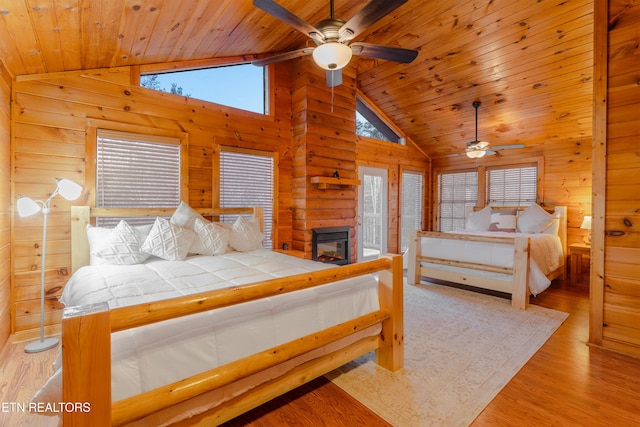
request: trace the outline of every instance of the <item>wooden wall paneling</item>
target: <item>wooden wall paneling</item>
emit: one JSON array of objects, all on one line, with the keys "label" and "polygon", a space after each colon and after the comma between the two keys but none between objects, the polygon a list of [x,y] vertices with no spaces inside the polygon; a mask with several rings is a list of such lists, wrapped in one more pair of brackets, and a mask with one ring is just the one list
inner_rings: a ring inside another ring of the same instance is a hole
[{"label": "wooden wall paneling", "polygon": [[0,166],[0,213],[0,253],[2,257],[0,261],[0,355],[9,341],[9,337],[12,332],[11,312],[12,308],[11,301],[12,280],[11,271],[11,262],[12,258],[11,239],[12,188],[11,155],[11,130],[12,126],[11,111],[12,79],[3,63],[0,60]]}]

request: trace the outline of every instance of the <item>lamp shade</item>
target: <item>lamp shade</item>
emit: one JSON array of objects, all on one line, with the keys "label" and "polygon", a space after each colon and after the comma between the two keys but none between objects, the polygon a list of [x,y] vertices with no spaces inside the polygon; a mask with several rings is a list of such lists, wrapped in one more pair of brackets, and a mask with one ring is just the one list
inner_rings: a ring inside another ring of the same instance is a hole
[{"label": "lamp shade", "polygon": [[585,216],[582,223],[580,227],[582,229],[588,229],[590,230],[592,226],[592,217],[590,216]]},{"label": "lamp shade", "polygon": [[73,200],[77,199],[80,195],[82,191],[83,187],[80,185],[70,180],[66,179],[57,179],[58,190],[58,194],[59,194],[63,197],[68,200]]},{"label": "lamp shade", "polygon": [[486,152],[485,150],[481,149],[471,149],[473,150],[468,150],[466,151],[466,155],[470,158],[476,159],[485,156]]},{"label": "lamp shade", "polygon": [[22,217],[27,217],[33,215],[37,213],[41,210],[41,206],[35,201],[29,197],[21,196],[17,202],[17,207],[18,215]]},{"label": "lamp shade", "polygon": [[317,65],[326,70],[338,70],[344,68],[349,62],[352,56],[352,52],[351,48],[344,44],[336,42],[329,42],[316,47],[313,52],[313,58]]}]

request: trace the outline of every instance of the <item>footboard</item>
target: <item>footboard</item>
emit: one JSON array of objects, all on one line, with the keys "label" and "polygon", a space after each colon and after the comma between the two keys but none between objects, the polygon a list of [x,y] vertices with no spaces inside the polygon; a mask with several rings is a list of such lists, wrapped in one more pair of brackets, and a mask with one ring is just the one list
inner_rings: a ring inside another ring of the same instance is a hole
[{"label": "footboard", "polygon": [[[412,236],[409,251],[408,283],[413,284],[420,283],[421,277],[427,277],[462,284],[509,293],[512,295],[512,307],[520,309],[527,309],[529,302],[529,288],[530,242],[528,237],[491,237],[457,234],[419,231],[415,230]],[[499,264],[481,263],[423,255],[421,242],[422,238],[442,239],[453,241],[488,243],[505,245],[512,251],[513,257],[512,267],[505,267]],[[498,273],[505,278],[490,277],[474,274],[474,272],[485,272]],[[438,266],[454,267],[465,270],[456,270],[450,271],[436,267]]]},{"label": "footboard", "polygon": [[[380,335],[360,339],[332,353],[313,359],[275,379],[255,386],[243,394],[227,401],[203,415],[198,415],[198,420],[217,425],[344,364],[372,350],[376,350],[378,364],[392,371],[403,367],[403,320],[402,257],[398,255],[384,255],[378,260],[355,264],[183,297],[110,310],[103,304],[65,310],[62,323],[63,401],[83,403],[83,410],[63,412],[64,426],[104,426],[128,424],[155,412],[241,380],[253,374],[348,336],[373,325],[380,324],[382,329]],[[380,309],[362,316],[191,377],[117,402],[111,402],[111,372],[110,345],[111,333],[169,319],[295,291],[378,271]]]}]

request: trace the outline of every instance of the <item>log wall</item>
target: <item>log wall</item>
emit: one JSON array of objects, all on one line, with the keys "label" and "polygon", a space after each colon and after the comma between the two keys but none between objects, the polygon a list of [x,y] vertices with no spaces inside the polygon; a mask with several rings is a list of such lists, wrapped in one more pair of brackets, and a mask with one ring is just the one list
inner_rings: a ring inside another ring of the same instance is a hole
[{"label": "log wall", "polygon": [[590,342],[614,350],[640,357],[640,149],[638,145],[640,134],[640,63],[638,59],[638,41],[640,37],[640,4],[617,0],[596,4],[595,83],[596,100],[594,121],[601,131],[596,134],[593,150],[594,154],[594,218],[593,257]]},{"label": "log wall", "polygon": [[11,330],[11,285],[10,281],[11,265],[11,238],[10,234],[11,214],[11,170],[9,166],[11,162],[10,114],[12,79],[2,63],[0,61],[0,165],[4,165],[0,169],[0,254],[0,310],[0,353],[8,340]]},{"label": "log wall", "polygon": [[[49,334],[58,330],[60,305],[57,300],[70,274],[69,208],[72,204],[91,203],[93,199],[93,183],[87,181],[87,170],[94,167],[91,154],[94,141],[92,128],[103,127],[139,132],[158,130],[186,133],[188,142],[188,202],[195,207],[215,206],[217,202],[217,157],[223,145],[278,153],[278,184],[274,248],[285,243],[311,257],[311,228],[335,226],[339,221],[351,224],[354,249],[357,189],[351,186],[335,189],[320,190],[309,182],[311,176],[329,176],[337,169],[343,178],[356,178],[358,159],[387,165],[395,171],[408,166],[418,170],[428,170],[427,157],[414,149],[398,146],[382,150],[373,143],[356,144],[354,115],[355,105],[355,76],[345,74],[345,84],[330,90],[324,83],[324,72],[311,65],[309,58],[302,59],[276,65],[272,83],[274,116],[265,116],[140,87],[132,83],[139,70],[127,67],[18,77],[15,83],[12,116],[14,148],[13,163],[15,193],[43,199],[55,188],[54,177],[68,178],[86,186],[81,201],[69,202],[59,197],[55,198],[49,219],[46,274],[46,323]],[[13,262],[12,329],[19,339],[32,336],[39,321],[39,289],[41,218],[14,218]],[[391,219],[389,236],[397,236],[397,219]],[[389,191],[397,193],[397,172]],[[394,252],[399,243],[392,242],[389,249]]]}]

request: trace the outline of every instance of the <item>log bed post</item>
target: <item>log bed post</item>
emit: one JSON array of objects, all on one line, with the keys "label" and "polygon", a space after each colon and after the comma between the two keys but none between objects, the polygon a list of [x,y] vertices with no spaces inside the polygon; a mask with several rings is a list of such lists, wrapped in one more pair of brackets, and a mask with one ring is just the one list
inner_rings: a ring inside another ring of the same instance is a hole
[{"label": "log bed post", "polygon": [[511,303],[514,308],[526,310],[529,305],[529,263],[530,241],[529,237],[516,237],[514,240],[514,259],[512,283],[513,283]]},{"label": "log bed post", "polygon": [[390,260],[390,266],[388,269],[379,271],[378,276],[379,283],[378,288],[381,309],[389,309],[391,312],[391,318],[382,322],[382,331],[380,335],[378,348],[376,351],[376,360],[377,364],[390,371],[395,371],[403,367],[404,359],[404,323],[403,300],[403,260],[402,255],[392,254],[386,254],[379,257]]},{"label": "log bed post", "polygon": [[407,254],[408,258],[407,278],[408,284],[416,285],[420,283],[420,263],[418,260],[422,255],[421,250],[420,237],[418,237],[419,230],[412,230],[410,233],[409,248]]},{"label": "log bed post", "polygon": [[62,394],[64,407],[62,418],[64,427],[105,426],[111,426],[111,335],[110,314],[107,302],[80,307],[72,307],[64,310],[62,322],[62,357],[64,362]]}]

